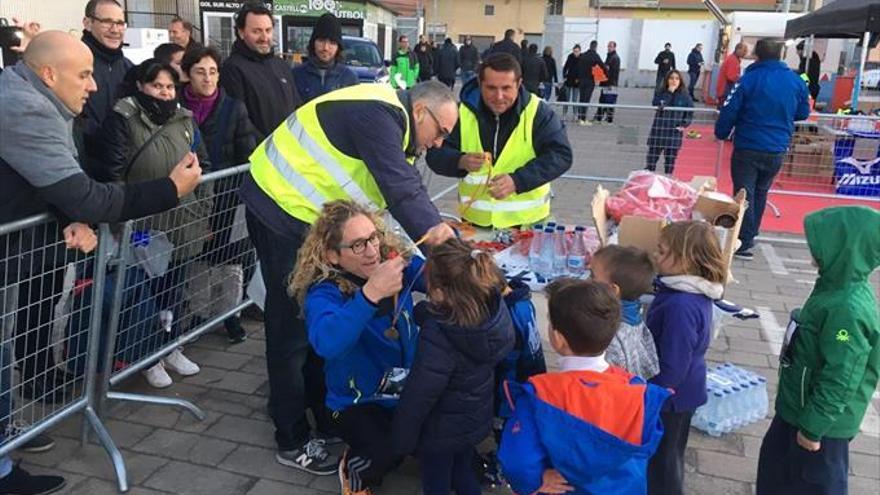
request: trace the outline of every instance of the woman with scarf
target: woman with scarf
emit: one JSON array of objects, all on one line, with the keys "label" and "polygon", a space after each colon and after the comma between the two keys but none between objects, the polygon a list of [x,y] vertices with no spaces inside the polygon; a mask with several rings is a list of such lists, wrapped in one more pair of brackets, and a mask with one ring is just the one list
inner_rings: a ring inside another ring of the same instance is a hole
[{"label": "woman with scarf", "polygon": [[[214,171],[245,164],[260,140],[258,132],[251,122],[244,103],[229,96],[218,86],[221,56],[215,47],[199,45],[187,52],[181,64],[182,72],[187,75],[189,82],[183,89],[181,99],[182,105],[191,111],[203,138]],[[230,242],[236,209],[240,202],[237,192],[243,175],[236,174],[214,182],[214,204],[210,222],[213,235],[204,247],[204,258],[194,265],[193,279],[197,288],[193,290],[191,302],[199,318],[207,320],[230,309],[242,301],[245,266],[252,267],[254,263],[248,240]],[[229,344],[244,342],[246,334],[238,314],[224,320]]]},{"label": "woman with scarf", "polygon": [[[179,106],[176,91],[179,76],[174,68],[155,59],[148,59],[132,70],[127,79],[126,97],[118,101],[102,126],[98,179],[128,183],[145,181],[167,176],[178,162],[188,153],[196,153],[201,167],[207,173],[211,168],[204,141],[191,112]],[[180,333],[180,321],[187,311],[183,295],[188,269],[194,258],[200,255],[204,244],[211,235],[209,219],[212,210],[211,189],[203,184],[192,193],[181,198],[177,208],[134,222],[133,237],[144,241],[163,232],[174,247],[170,263],[165,270],[151,273],[149,284],[156,301],[159,325],[149,343],[139,342],[142,354],[157,351]],[[158,388],[170,386],[172,381],[165,368],[186,376],[198,373],[199,367],[183,355],[180,349],[176,349],[144,372],[149,384]],[[127,330],[121,327],[120,334]]]}]

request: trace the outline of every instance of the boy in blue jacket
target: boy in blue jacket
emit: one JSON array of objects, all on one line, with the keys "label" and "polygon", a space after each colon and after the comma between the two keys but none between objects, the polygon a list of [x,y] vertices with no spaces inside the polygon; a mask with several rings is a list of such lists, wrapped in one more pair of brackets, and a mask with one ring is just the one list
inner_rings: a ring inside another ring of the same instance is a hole
[{"label": "boy in blue jacket", "polygon": [[560,355],[560,372],[534,376],[524,385],[508,383],[514,415],[505,427],[498,458],[508,481],[515,493],[644,494],[647,490],[647,464],[664,434],[659,412],[668,392],[607,363],[604,354],[616,331],[620,318],[620,304],[609,285],[595,281],[563,280],[549,286],[550,343]]}]

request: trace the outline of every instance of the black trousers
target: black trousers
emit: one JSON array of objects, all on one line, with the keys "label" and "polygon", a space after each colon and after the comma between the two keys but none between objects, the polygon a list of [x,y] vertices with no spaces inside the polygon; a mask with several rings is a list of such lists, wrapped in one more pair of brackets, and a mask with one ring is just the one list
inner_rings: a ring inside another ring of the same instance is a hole
[{"label": "black trousers", "polygon": [[[587,83],[581,83],[579,87],[579,103],[583,104],[590,103],[595,87],[595,85],[592,81]],[[578,107],[578,115],[579,120],[586,120],[587,116],[587,107]]]},{"label": "black trousers", "polygon": [[798,445],[796,439],[798,428],[775,416],[763,440],[760,451],[757,478],[757,495],[843,495],[847,493],[848,475],[848,439],[822,438],[821,447],[817,452],[809,452]]},{"label": "black trousers", "polygon": [[646,158],[646,169],[652,171],[656,171],[656,165],[662,152],[664,156],[664,169],[665,173],[670,175],[674,172],[675,164],[680,148],[680,146],[671,146],[660,144],[649,144],[648,152]]},{"label": "black trousers", "polygon": [[661,418],[664,428],[663,437],[656,452],[649,462],[648,471],[648,495],[683,495],[684,467],[684,454],[688,439],[690,424],[694,411],[685,412],[661,412]]},{"label": "black trousers", "polygon": [[53,323],[54,306],[63,291],[65,267],[61,266],[23,280],[18,287],[18,310],[16,314],[15,354],[21,365],[21,381],[26,385],[53,390],[55,381],[53,372],[55,365],[53,354],[50,346]]},{"label": "black trousers", "polygon": [[293,450],[309,440],[310,428],[305,412],[310,407],[317,421],[318,430],[328,434],[329,425],[325,424],[328,417],[324,403],[323,367],[316,357],[309,358],[310,348],[304,323],[300,316],[300,309],[295,299],[287,294],[287,280],[295,265],[297,253],[305,238],[281,236],[266,226],[249,211],[246,216],[248,232],[257,253],[266,290],[266,298],[264,310],[267,367],[269,382],[269,414],[276,428],[275,437],[279,450]]},{"label": "black trousers", "polygon": [[469,447],[457,452],[440,453],[436,452],[424,452],[419,455],[420,460],[422,483],[422,495],[449,495],[452,490],[458,495],[480,495],[481,488],[473,468],[474,447]]},{"label": "black trousers", "polygon": [[380,486],[384,476],[398,465],[403,459],[393,454],[389,446],[394,410],[375,404],[354,405],[332,414],[332,423],[336,431],[349,447],[345,467],[352,491],[356,492]]}]

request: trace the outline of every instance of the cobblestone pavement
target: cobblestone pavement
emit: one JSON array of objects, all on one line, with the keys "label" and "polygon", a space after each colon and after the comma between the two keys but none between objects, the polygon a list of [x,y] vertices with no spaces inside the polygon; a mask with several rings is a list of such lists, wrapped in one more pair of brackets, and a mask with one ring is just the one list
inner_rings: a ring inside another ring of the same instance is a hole
[{"label": "cobblestone pavement", "polygon": [[[203,367],[200,374],[185,379],[175,375],[175,385],[163,391],[150,390],[140,375],[124,385],[123,390],[187,398],[205,410],[208,418],[201,422],[176,408],[123,402],[109,402],[105,422],[126,459],[132,495],[161,494],[254,495],[339,493],[337,477],[317,477],[279,465],[274,459],[273,429],[265,411],[267,386],[262,329],[256,322],[246,322],[250,338],[244,344],[228,346],[223,334],[208,334],[187,348],[187,355]],[[768,379],[771,403],[776,391],[777,353],[789,312],[805,300],[816,276],[806,247],[799,239],[788,237],[789,242],[762,243],[753,262],[735,261],[734,272],[738,282],[728,287],[727,298],[761,312],[761,321],[729,323],[713,342],[707,358],[714,363],[729,361],[764,375]],[[769,417],[733,433],[714,439],[693,429],[688,446],[686,483],[689,494],[753,494],[760,440],[769,424]],[[109,461],[102,448],[94,444],[79,448],[80,419],[67,421],[51,432],[58,445],[45,454],[22,455],[25,466],[35,472],[60,472],[69,479],[65,494],[96,495],[117,493]],[[876,494],[880,489],[880,401],[876,393],[860,434],[851,442],[850,494]],[[588,223],[586,213],[595,182],[560,181],[555,184],[554,215],[565,223]],[[410,460],[388,478],[378,494],[419,494],[418,466]],[[573,172],[616,177],[625,176],[625,171],[591,169],[589,155],[580,154]],[[543,296],[535,295],[543,329],[546,325],[546,310]],[[436,194],[451,182],[432,177],[429,189]],[[443,211],[453,212],[452,193],[438,202]],[[557,356],[548,351],[548,362],[553,366]],[[501,488],[486,493],[507,493]],[[880,288],[877,273],[872,280]]]}]

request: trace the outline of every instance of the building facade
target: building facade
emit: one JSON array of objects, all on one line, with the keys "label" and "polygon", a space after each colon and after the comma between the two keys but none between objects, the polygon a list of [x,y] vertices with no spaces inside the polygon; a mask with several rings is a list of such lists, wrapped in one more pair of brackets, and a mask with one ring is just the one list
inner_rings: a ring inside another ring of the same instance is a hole
[{"label": "building facade", "polygon": [[506,29],[513,29],[517,31],[517,40],[524,38],[541,45],[544,31],[544,19],[547,6],[547,0],[423,0],[426,35],[439,41],[450,37],[455,43],[463,43],[465,36],[471,36],[475,44],[481,51],[487,48],[494,42],[502,39]]}]

